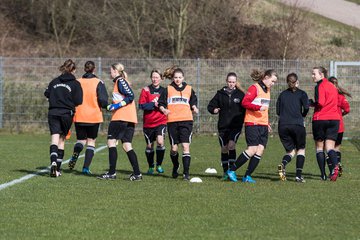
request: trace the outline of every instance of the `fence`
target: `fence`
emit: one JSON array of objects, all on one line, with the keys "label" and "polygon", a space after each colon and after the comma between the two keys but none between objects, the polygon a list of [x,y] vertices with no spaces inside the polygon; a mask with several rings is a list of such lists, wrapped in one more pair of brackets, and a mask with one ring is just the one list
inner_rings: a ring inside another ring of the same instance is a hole
[{"label": "fence", "polygon": [[[275,102],[279,93],[287,87],[285,78],[288,73],[293,72],[298,74],[300,81],[300,87],[308,93],[309,97],[313,97],[314,84],[311,78],[311,71],[314,66],[324,66],[334,74],[334,62],[326,61],[294,60],[283,61],[279,60],[220,60],[198,59],[135,59],[84,58],[74,59],[77,64],[76,77],[80,77],[83,73],[82,69],[85,62],[92,59],[97,65],[97,74],[105,83],[110,94],[112,85],[109,73],[109,66],[115,62],[123,63],[128,74],[133,88],[137,97],[144,86],[150,84],[150,71],[154,68],[164,69],[175,64],[184,70],[186,82],[192,85],[198,96],[200,113],[195,118],[195,131],[199,133],[212,133],[217,132],[217,115],[210,115],[207,111],[207,105],[218,89],[225,85],[225,78],[227,73],[232,71],[238,74],[242,87],[245,89],[253,83],[249,75],[252,69],[256,68],[265,69],[273,68],[278,72],[279,78],[271,93],[272,102],[270,110],[270,119],[274,131],[277,132],[277,117],[275,113]],[[53,58],[0,58],[0,127],[16,132],[29,131],[47,131],[47,111],[48,103],[43,93],[50,80],[59,75],[58,67],[63,63],[65,59]],[[347,67],[343,64],[340,69],[335,70],[339,75],[339,83],[353,94],[353,98],[349,99],[352,110],[351,114],[345,117],[346,130],[345,135],[349,137],[359,134],[360,125],[357,119],[359,115],[360,69],[360,65],[351,65]],[[105,132],[111,115],[105,112],[105,120],[101,130]],[[311,133],[311,111],[306,119],[307,132]],[[138,111],[140,123],[136,126],[138,131],[142,129],[142,112]],[[170,82],[163,82],[163,87]]]}]

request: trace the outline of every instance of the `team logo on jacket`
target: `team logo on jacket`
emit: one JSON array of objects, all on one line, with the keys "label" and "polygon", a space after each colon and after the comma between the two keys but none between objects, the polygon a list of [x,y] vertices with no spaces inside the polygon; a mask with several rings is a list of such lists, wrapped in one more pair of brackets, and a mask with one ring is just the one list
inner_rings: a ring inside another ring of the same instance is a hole
[{"label": "team logo on jacket", "polygon": [[236,103],[240,103],[240,99],[238,98],[234,98],[234,100],[232,100]]},{"label": "team logo on jacket", "polygon": [[189,99],[179,96],[173,96],[175,97],[168,98],[168,104],[187,104],[189,103]]}]

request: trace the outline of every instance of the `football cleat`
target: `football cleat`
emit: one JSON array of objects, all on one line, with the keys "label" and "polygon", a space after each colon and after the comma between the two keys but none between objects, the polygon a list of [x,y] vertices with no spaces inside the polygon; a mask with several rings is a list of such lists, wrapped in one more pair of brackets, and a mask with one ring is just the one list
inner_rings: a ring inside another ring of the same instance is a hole
[{"label": "football cleat", "polygon": [[230,181],[235,182],[239,181],[237,179],[236,172],[234,171],[228,170],[226,173],[228,176],[230,180]]},{"label": "football cleat", "polygon": [[112,174],[109,174],[108,172],[106,173],[105,173],[97,177],[99,179],[111,180],[115,180],[116,178],[116,173]]},{"label": "football cleat", "polygon": [[327,176],[325,175],[321,175],[321,180],[326,181],[327,180]]},{"label": "football cleat", "polygon": [[148,175],[149,173],[151,176],[154,172],[154,168],[152,167],[150,167],[147,172]]},{"label": "football cleat", "polygon": [[173,178],[177,178],[179,174],[178,173],[179,166],[174,166],[172,172],[172,176]]},{"label": "football cleat", "polygon": [[339,165],[336,165],[332,172],[332,173],[330,177],[331,182],[332,181],[336,181],[339,173]]},{"label": "football cleat", "polygon": [[159,173],[164,173],[164,172],[163,168],[159,165],[157,166],[156,167],[156,171]]},{"label": "football cleat", "polygon": [[129,176],[129,180],[132,181],[141,181],[142,179],[142,175],[141,174],[139,175],[132,174]]},{"label": "football cleat", "polygon": [[279,177],[281,181],[286,181],[286,174],[285,169],[283,165],[284,164],[280,164],[279,166],[278,164],[278,171]]},{"label": "football cleat", "polygon": [[222,176],[221,180],[226,181],[230,180],[229,179],[229,175],[228,177],[227,173],[224,173],[223,178]]},{"label": "football cleat", "polygon": [[73,153],[73,154],[68,164],[68,166],[70,170],[74,169],[75,165],[76,165],[76,161],[77,161],[79,155],[77,153]]},{"label": "football cleat", "polygon": [[88,169],[90,168],[83,167],[82,172],[82,173],[86,175],[90,175],[93,173]]},{"label": "football cleat", "polygon": [[256,181],[252,179],[252,177],[248,175],[249,176],[245,176],[242,178],[242,182],[252,183],[256,183]]},{"label": "football cleat", "polygon": [[339,170],[338,177],[341,177],[343,173],[343,169],[341,163],[339,163],[338,167],[339,165]]},{"label": "football cleat", "polygon": [[183,180],[188,181],[190,180],[190,178],[189,174],[183,174]]},{"label": "football cleat", "polygon": [[295,181],[301,183],[305,183],[306,182],[304,178],[301,176],[300,177],[296,176]]},{"label": "football cleat", "polygon": [[57,177],[57,164],[56,162],[52,162],[51,164],[50,171],[50,177]]}]

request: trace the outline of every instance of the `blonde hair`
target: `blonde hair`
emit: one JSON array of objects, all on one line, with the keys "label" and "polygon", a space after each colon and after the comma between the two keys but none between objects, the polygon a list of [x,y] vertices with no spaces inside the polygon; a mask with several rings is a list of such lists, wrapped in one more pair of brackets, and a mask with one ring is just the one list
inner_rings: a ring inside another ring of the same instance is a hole
[{"label": "blonde hair", "polygon": [[177,66],[173,65],[173,66],[166,68],[162,76],[167,79],[172,79],[174,74],[175,69],[177,69]]},{"label": "blonde hair", "polygon": [[126,80],[127,82],[128,80],[128,76],[126,72],[124,70],[124,65],[120,63],[115,63],[110,66],[115,70],[117,70],[120,75],[120,77]]},{"label": "blonde hair", "polygon": [[66,60],[59,68],[59,71],[63,73],[62,74],[66,73],[70,73],[74,71],[76,69],[76,65],[74,61],[71,59]]}]

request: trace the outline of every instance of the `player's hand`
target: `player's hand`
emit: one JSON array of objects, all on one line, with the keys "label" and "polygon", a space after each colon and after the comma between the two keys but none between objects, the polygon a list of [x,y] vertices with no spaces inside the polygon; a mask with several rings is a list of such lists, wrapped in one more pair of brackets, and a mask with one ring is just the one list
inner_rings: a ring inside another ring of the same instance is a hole
[{"label": "player's hand", "polygon": [[192,107],[194,113],[195,112],[197,115],[199,113],[199,109],[195,106]]}]

